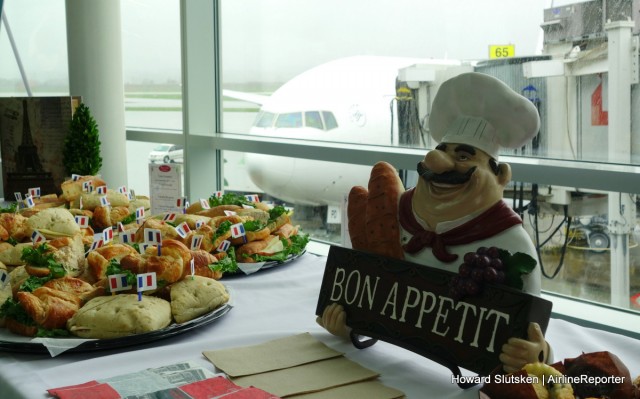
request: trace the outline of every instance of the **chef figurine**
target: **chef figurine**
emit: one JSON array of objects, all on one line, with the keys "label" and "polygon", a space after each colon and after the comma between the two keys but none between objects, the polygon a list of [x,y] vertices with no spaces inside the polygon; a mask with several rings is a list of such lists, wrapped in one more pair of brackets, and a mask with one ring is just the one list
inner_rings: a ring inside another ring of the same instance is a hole
[{"label": "chef figurine", "polygon": [[[509,164],[499,162],[499,148],[520,148],[538,133],[540,122],[536,107],[527,99],[515,92],[501,81],[488,75],[473,72],[460,75],[442,83],[434,100],[429,120],[430,133],[438,144],[434,150],[428,152],[417,168],[419,177],[416,187],[397,194],[397,228],[384,229],[395,235],[390,241],[399,241],[398,256],[412,262],[456,272],[466,252],[475,252],[480,247],[498,247],[514,253],[523,252],[537,260],[537,254],[531,239],[522,226],[522,219],[502,200],[504,187],[512,178]],[[551,348],[547,343],[537,323],[529,323],[528,339],[512,338],[503,346],[500,358],[506,372],[518,370],[525,364],[538,361],[552,362]],[[326,307],[318,323],[335,335],[348,337],[350,330],[346,323],[346,314],[341,305],[333,304]],[[524,291],[533,295],[540,295],[540,269],[537,265],[532,272],[523,276]],[[352,219],[349,214],[350,232],[353,223],[366,222]]]}]

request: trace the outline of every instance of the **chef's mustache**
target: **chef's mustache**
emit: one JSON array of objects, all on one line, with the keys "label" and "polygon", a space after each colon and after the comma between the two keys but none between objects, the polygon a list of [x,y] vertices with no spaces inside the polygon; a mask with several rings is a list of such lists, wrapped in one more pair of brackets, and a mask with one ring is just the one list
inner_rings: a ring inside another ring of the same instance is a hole
[{"label": "chef's mustache", "polygon": [[455,171],[450,171],[444,172],[439,174],[434,172],[428,168],[420,161],[417,166],[417,171],[420,176],[427,182],[441,183],[446,184],[459,184],[466,183],[471,177],[476,170],[475,166],[469,169],[467,172],[463,173]]}]

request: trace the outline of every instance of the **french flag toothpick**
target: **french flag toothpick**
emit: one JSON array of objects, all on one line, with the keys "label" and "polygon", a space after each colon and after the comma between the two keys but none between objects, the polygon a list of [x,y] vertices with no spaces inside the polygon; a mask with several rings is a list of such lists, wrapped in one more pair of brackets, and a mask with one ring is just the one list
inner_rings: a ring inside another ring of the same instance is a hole
[{"label": "french flag toothpick", "polygon": [[138,298],[139,302],[142,298],[142,291],[153,290],[157,288],[156,272],[151,272],[149,273],[136,274],[137,286]]},{"label": "french flag toothpick", "polygon": [[195,235],[192,237],[191,244],[191,250],[199,250],[201,246],[203,239],[203,235]]},{"label": "french flag toothpick", "polygon": [[213,194],[214,197],[218,198],[222,198],[223,194],[223,191],[215,191]]},{"label": "french flag toothpick", "polygon": [[176,203],[176,207],[180,209],[186,207],[187,202],[187,198],[185,197],[179,197],[181,198],[177,198]]},{"label": "french flag toothpick", "polygon": [[191,231],[191,230],[186,222],[183,222],[176,226],[175,229],[178,235],[182,238],[186,238]]},{"label": "french flag toothpick", "polygon": [[88,216],[80,215],[76,215],[74,218],[76,223],[77,223],[80,228],[88,228],[89,226],[89,218]]},{"label": "french flag toothpick", "polygon": [[93,186],[93,182],[90,180],[88,181],[86,181],[82,182],[82,191],[84,192],[88,192],[88,193],[92,192],[94,188]]},{"label": "french flag toothpick", "polygon": [[164,221],[169,222],[174,222],[176,219],[177,215],[174,213],[167,213],[163,218]]},{"label": "french flag toothpick", "polygon": [[127,192],[127,190],[126,186],[122,186],[118,187],[118,192],[124,194],[128,193]]},{"label": "french flag toothpick", "polygon": [[228,210],[224,210],[224,214],[227,216],[237,215],[238,214],[234,211]]},{"label": "french flag toothpick", "polygon": [[246,235],[245,229],[242,223],[238,223],[231,226],[230,227],[231,234],[232,238],[237,238],[242,237]]},{"label": "french flag toothpick", "polygon": [[104,243],[107,243],[112,241],[113,239],[113,229],[111,226],[106,228],[103,231],[103,237]]},{"label": "french flag toothpick", "polygon": [[32,243],[34,244],[38,244],[42,243],[46,241],[46,237],[41,233],[37,230],[34,230],[31,236]]},{"label": "french flag toothpick", "polygon": [[97,194],[102,195],[108,194],[107,193],[107,186],[103,185],[96,188],[96,190]]},{"label": "french flag toothpick", "polygon": [[144,219],[145,213],[144,207],[140,207],[136,209],[136,220]]},{"label": "french flag toothpick", "polygon": [[225,252],[229,249],[231,245],[230,241],[227,240],[223,240],[218,246],[216,249],[217,252]]},{"label": "french flag toothpick", "polygon": [[41,191],[40,187],[35,187],[33,188],[29,188],[28,191],[31,196],[35,198],[40,198],[41,196]]},{"label": "french flag toothpick", "polygon": [[71,177],[72,181],[76,181],[80,179],[81,177],[81,175],[77,174],[72,174]]},{"label": "french flag toothpick", "polygon": [[126,274],[114,274],[114,275],[108,275],[110,292],[115,292],[120,291],[127,290],[133,287],[128,283]]},{"label": "french flag toothpick", "polygon": [[132,231],[128,232],[124,231],[120,233],[120,239],[122,243],[127,244],[131,244],[136,241],[135,240],[135,231]]},{"label": "french flag toothpick", "polygon": [[157,244],[161,243],[162,239],[162,237],[161,230],[157,229],[144,228],[144,232],[145,242],[149,244]]},{"label": "french flag toothpick", "polygon": [[18,192],[14,192],[14,196],[17,202],[22,202],[23,200],[22,193]]},{"label": "french flag toothpick", "polygon": [[28,209],[29,208],[33,208],[35,205],[35,203],[33,197],[29,194],[27,194],[25,199],[24,202]]},{"label": "french flag toothpick", "polygon": [[203,210],[205,210],[210,209],[210,205],[208,199],[200,199],[200,203]]},{"label": "french flag toothpick", "polygon": [[245,195],[246,200],[252,202],[260,202],[259,197],[257,194],[251,194],[249,195]]},{"label": "french flag toothpick", "polygon": [[109,200],[108,199],[106,195],[100,197],[100,202],[101,206],[102,206],[106,207],[111,205]]}]

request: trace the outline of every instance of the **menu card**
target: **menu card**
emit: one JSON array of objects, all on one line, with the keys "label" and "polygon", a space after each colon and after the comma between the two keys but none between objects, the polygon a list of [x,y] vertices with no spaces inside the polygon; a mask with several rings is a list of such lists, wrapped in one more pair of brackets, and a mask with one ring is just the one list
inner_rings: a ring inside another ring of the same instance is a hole
[{"label": "menu card", "polygon": [[376,380],[379,374],[348,359],[341,353],[330,348],[314,338],[308,333],[266,342],[258,345],[214,351],[202,352],[217,368],[225,372],[235,384],[245,387],[254,386],[284,398],[325,399],[341,397],[375,399],[392,399],[404,397],[403,392],[385,386]]},{"label": "menu card", "polygon": [[216,376],[211,371],[201,368],[190,362],[183,362],[103,379],[91,381],[81,384],[70,386],[49,389],[48,393],[56,398],[65,399],[84,399],[88,398],[111,399],[133,399],[156,398],[189,399],[214,399],[218,398],[231,399],[280,399],[279,397],[255,387],[242,387],[237,385],[220,375]]}]

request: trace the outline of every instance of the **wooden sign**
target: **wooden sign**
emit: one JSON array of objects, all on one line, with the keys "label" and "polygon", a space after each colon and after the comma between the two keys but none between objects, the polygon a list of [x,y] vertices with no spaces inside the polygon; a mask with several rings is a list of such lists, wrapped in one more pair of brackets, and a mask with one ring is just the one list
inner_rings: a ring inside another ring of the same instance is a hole
[{"label": "wooden sign", "polygon": [[[482,375],[488,375],[500,364],[499,357],[502,345],[511,337],[526,338],[529,321],[539,323],[543,332],[546,331],[553,303],[508,287],[487,284],[480,295],[455,300],[449,296],[449,282],[455,273],[409,262],[345,248],[332,246],[329,252],[315,314],[321,315],[325,307],[334,302],[341,303],[347,312],[347,323],[352,329],[352,339],[357,347],[366,347],[354,338],[359,335],[382,340],[409,350],[431,359],[449,368],[455,376],[461,376],[460,367]],[[474,385],[459,383],[462,387]]]}]

